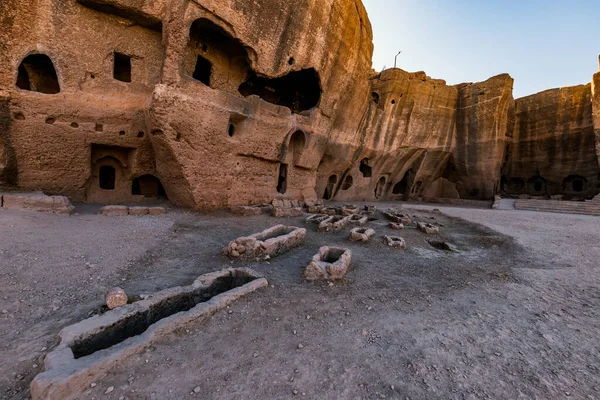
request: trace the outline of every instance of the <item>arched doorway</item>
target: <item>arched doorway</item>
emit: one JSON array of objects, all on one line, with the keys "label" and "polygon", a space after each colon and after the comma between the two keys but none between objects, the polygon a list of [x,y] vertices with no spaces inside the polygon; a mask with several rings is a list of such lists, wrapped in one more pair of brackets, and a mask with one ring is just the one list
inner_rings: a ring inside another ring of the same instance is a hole
[{"label": "arched doorway", "polygon": [[133,179],[132,184],[131,191],[132,195],[141,195],[145,197],[167,197],[164,188],[159,179],[149,174],[147,174]]},{"label": "arched doorway", "polygon": [[31,54],[22,61],[18,68],[18,73],[16,85],[19,89],[49,94],[56,94],[60,92],[60,87],[56,71],[50,58],[44,54]]},{"label": "arched doorway", "polygon": [[288,151],[293,155],[293,163],[298,164],[303,153],[306,145],[306,137],[303,131],[297,130],[291,137],[289,143]]},{"label": "arched doorway", "polygon": [[337,175],[331,175],[328,179],[328,183],[325,190],[323,197],[326,200],[330,200],[333,198],[335,189],[337,182]]}]

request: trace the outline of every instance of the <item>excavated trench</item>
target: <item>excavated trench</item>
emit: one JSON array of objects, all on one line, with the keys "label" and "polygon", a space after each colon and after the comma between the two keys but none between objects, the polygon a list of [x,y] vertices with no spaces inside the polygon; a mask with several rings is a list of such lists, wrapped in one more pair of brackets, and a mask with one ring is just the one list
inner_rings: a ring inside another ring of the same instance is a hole
[{"label": "excavated trench", "polygon": [[76,359],[87,356],[121,343],[127,339],[144,333],[150,326],[163,319],[180,312],[188,311],[201,303],[205,302],[222,293],[244,285],[258,278],[251,276],[229,276],[216,279],[211,286],[186,293],[181,293],[166,299],[152,306],[149,310],[135,314],[116,323],[91,336],[83,338],[77,341],[70,347]]}]

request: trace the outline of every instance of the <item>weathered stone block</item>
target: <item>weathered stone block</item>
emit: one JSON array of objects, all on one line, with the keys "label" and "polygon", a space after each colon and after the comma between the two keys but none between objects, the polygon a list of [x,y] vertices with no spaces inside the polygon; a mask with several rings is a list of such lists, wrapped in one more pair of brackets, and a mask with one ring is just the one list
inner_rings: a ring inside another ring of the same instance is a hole
[{"label": "weathered stone block", "polygon": [[405,227],[402,223],[390,222],[389,225],[390,228],[396,230],[400,230],[405,228]]},{"label": "weathered stone block", "polygon": [[357,214],[359,215],[352,215],[348,221],[348,223],[356,225],[363,225],[367,223],[369,218],[367,215]]},{"label": "weathered stone block", "polygon": [[339,216],[331,216],[327,219],[322,221],[319,225],[318,230],[327,232],[332,231],[339,231],[346,227],[350,218],[350,217]]},{"label": "weathered stone block", "polygon": [[11,192],[0,193],[0,197],[2,198],[2,207],[9,209],[21,209],[45,212],[51,212],[57,214],[71,214],[74,209],[67,197],[63,196],[48,196],[41,192],[31,192],[27,193]]},{"label": "weathered stone block", "polygon": [[419,222],[417,225],[418,229],[424,233],[429,234],[439,234],[440,231],[438,226],[428,223]]},{"label": "weathered stone block", "polygon": [[275,217],[295,217],[303,215],[303,211],[302,208],[284,208],[274,207],[272,211],[272,216]]},{"label": "weathered stone block", "polygon": [[148,214],[151,215],[162,215],[166,214],[166,209],[163,207],[149,207],[148,210]]},{"label": "weathered stone block", "polygon": [[384,236],[384,240],[388,246],[395,248],[404,250],[405,248],[406,250],[406,244],[405,240],[401,237],[397,236]]},{"label": "weathered stone block", "polygon": [[373,229],[365,228],[355,228],[351,230],[350,235],[350,240],[354,241],[363,242],[367,242],[374,234],[375,236],[375,232]]},{"label": "weathered stone block", "polygon": [[129,215],[145,215],[149,214],[149,210],[148,207],[134,206],[133,207],[129,207],[128,210]]},{"label": "weathered stone block", "polygon": [[231,208],[231,210],[232,214],[242,216],[246,216],[259,215],[263,213],[263,209],[261,207],[251,206],[235,206]]},{"label": "weathered stone block", "polygon": [[256,258],[275,257],[303,244],[306,236],[306,229],[291,226],[277,225],[262,232],[246,237],[241,237],[229,243],[223,250],[224,254],[230,257],[236,258],[240,257],[249,259]]},{"label": "weathered stone block", "polygon": [[107,216],[124,216],[128,215],[130,209],[126,206],[118,205],[108,205],[101,208],[101,214]]},{"label": "weathered stone block", "polygon": [[305,279],[310,281],[319,280],[338,280],[344,277],[347,272],[351,262],[352,253],[350,249],[322,246],[314,257],[305,270],[304,275]]}]

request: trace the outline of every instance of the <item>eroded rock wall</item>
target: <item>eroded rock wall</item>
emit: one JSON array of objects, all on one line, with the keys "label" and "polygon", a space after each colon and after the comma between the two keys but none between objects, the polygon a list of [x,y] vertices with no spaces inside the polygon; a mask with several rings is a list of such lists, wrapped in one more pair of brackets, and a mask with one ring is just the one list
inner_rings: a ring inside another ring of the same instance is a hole
[{"label": "eroded rock wall", "polygon": [[599,168],[596,150],[592,108],[592,97],[591,84],[549,90],[516,100],[516,120],[514,133],[503,172],[503,190],[510,194],[540,196],[563,195],[570,197],[588,197],[597,193]]},{"label": "eroded rock wall", "polygon": [[599,138],[600,115],[597,89],[600,77],[592,87],[569,88],[516,101],[512,97],[512,77],[503,74],[480,83],[452,86],[424,74],[391,69],[375,75],[371,70],[372,30],[361,0],[300,0],[296,2],[228,0],[5,0],[0,9],[0,179],[26,189],[70,196],[71,200],[103,203],[140,201],[146,196],[167,196],[174,204],[199,209],[268,202],[275,197],[309,200],[323,197],[342,201],[436,197],[490,199],[498,190],[504,172],[503,189],[510,191],[517,178],[530,179],[535,171],[549,181],[547,194],[559,193],[559,181],[579,189],[579,177],[585,179],[585,195],[597,190],[597,159],[594,134]]}]

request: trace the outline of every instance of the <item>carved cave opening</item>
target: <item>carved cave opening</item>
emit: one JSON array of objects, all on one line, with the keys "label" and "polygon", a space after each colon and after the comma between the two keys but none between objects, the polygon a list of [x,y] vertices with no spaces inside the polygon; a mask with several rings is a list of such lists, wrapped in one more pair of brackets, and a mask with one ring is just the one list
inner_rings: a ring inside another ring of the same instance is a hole
[{"label": "carved cave opening", "polygon": [[212,65],[210,61],[199,55],[197,57],[195,68],[192,77],[196,80],[201,82],[207,86],[210,86],[210,81],[212,70]]},{"label": "carved cave opening", "polygon": [[360,161],[359,171],[362,173],[363,177],[368,178],[372,177],[372,168],[369,164],[369,159],[365,158]]},{"label": "carved cave opening", "polygon": [[304,132],[298,130],[291,136],[289,144],[289,151],[293,154],[293,158],[295,165],[299,162],[306,145],[306,138]]},{"label": "carved cave opening", "polygon": [[44,54],[31,54],[24,59],[19,66],[16,86],[20,89],[48,94],[56,94],[60,92],[60,87],[56,71],[50,58]]},{"label": "carved cave opening", "polygon": [[106,165],[100,167],[98,176],[99,180],[99,185],[101,189],[108,190],[115,190],[116,175],[116,171],[114,167]]},{"label": "carved cave opening", "polygon": [[158,197],[167,198],[164,188],[159,179],[149,174],[147,174],[133,179],[132,184],[132,195],[142,195],[146,197]]},{"label": "carved cave opening", "polygon": [[282,193],[280,194],[285,194],[287,190],[287,183],[288,165],[283,163],[280,165],[278,177],[277,192]]},{"label": "carved cave opening", "polygon": [[273,78],[259,77],[254,72],[250,73],[247,79],[239,87],[239,93],[245,97],[252,95],[257,95],[267,102],[290,108],[293,113],[300,113],[311,109],[315,107],[319,104],[322,91],[318,74],[314,68],[291,72],[279,78]]},{"label": "carved cave opening", "polygon": [[328,181],[323,197],[326,200],[330,200],[334,197],[335,187],[337,183],[337,175],[331,175],[328,179]]},{"label": "carved cave opening", "polygon": [[113,75],[114,79],[127,83],[130,83],[132,80],[131,57],[122,53],[114,52]]},{"label": "carved cave opening", "polygon": [[372,97],[372,101],[374,104],[378,104],[380,99],[380,97],[378,93],[376,92],[372,92],[371,97]]},{"label": "carved cave opening", "polygon": [[191,25],[189,33],[189,48],[185,63],[185,70],[188,75],[214,89],[223,90],[233,93],[237,92],[239,86],[247,76],[250,70],[250,66],[247,51],[241,42],[230,35],[227,31],[210,20],[205,18],[201,18],[194,21]]},{"label": "carved cave opening", "polygon": [[415,176],[414,170],[410,169],[405,173],[403,178],[394,187],[392,193],[396,195],[408,195],[410,187],[411,186]]},{"label": "carved cave opening", "polygon": [[564,179],[563,186],[563,190],[566,192],[576,193],[580,193],[584,192],[588,190],[588,182],[586,178],[581,176],[573,175]]},{"label": "carved cave opening", "polygon": [[353,183],[353,179],[352,176],[348,175],[345,179],[341,187],[342,190],[344,191],[348,190],[352,187]]},{"label": "carved cave opening", "polygon": [[538,175],[538,176],[531,178],[528,182],[529,191],[535,195],[541,195],[546,193],[547,189],[547,182],[545,179]]},{"label": "carved cave opening", "polygon": [[375,197],[376,199],[380,199],[383,195],[385,190],[386,180],[386,178],[385,177],[381,177],[378,182],[375,189]]}]

